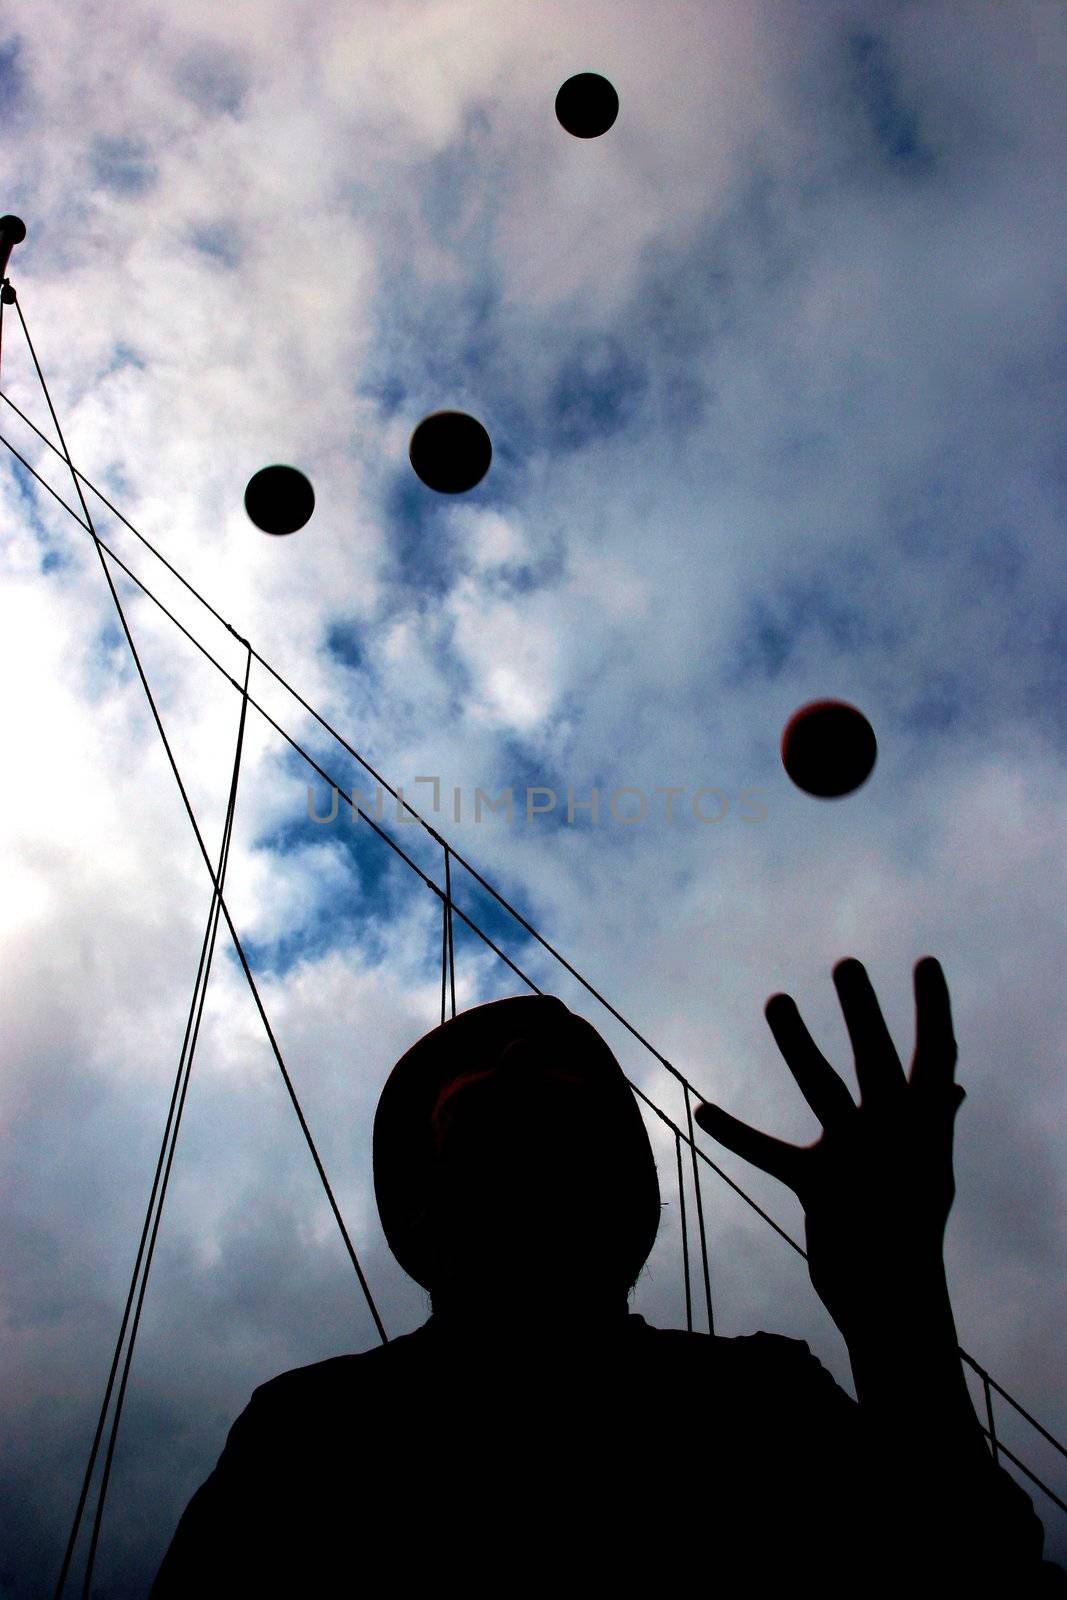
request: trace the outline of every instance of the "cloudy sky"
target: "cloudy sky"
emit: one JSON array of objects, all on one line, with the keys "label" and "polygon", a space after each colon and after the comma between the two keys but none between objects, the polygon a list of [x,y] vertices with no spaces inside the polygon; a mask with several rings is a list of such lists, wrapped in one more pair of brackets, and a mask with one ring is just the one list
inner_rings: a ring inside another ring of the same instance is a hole
[{"label": "cloudy sky", "polygon": [[[1059,3],[556,0],[181,0],[8,0],[0,34],[0,207],[28,223],[9,269],[75,462],[285,680],[386,777],[707,1097],[780,1137],[808,1144],[819,1132],[762,1017],[767,996],[784,988],[851,1085],[851,1054],[829,972],[845,954],[865,961],[905,1063],[913,1045],[912,964],[937,954],[952,994],[964,1086],[947,1257],[961,1343],[1057,1435],[1067,1434],[1057,1367],[1064,1318],[1067,732],[1065,133],[1067,14]],[[3,807],[1,1594],[50,1594],[62,1559],[129,1282],[193,988],[211,885],[90,539],[5,450],[0,472]],[[97,1567],[101,1594],[142,1596],[183,1509],[257,1383],[378,1339],[223,924],[126,1402]],[[249,712],[226,901],[389,1335],[418,1327],[429,1303],[386,1250],[369,1176],[372,1111],[392,1061],[440,1016],[440,901],[344,807],[326,824],[331,791],[261,714]],[[240,708],[232,682],[121,575],[119,594],[208,851],[219,850]],[[717,1333],[802,1337],[847,1388],[848,1356],[797,1255],[712,1173],[704,1187]],[[824,695],[859,705],[880,740],[875,774],[853,797],[819,802],[790,785],[777,750],[790,713]],[[675,1120],[683,1110],[670,1076],[457,868],[456,899],[535,981],[601,1024],[627,1072]],[[491,433],[493,466],[468,495],[437,496],[414,477],[406,451],[418,420],[441,407],[470,411]],[[238,682],[244,647],[91,495],[99,533]],[[653,1323],[685,1326],[672,1137],[650,1117],[666,1208],[659,1241],[630,1304]],[[314,482],[315,517],[290,539],[260,534],[242,509],[250,474],[280,460]],[[249,691],[341,786],[375,786],[260,660]],[[576,140],[554,118],[556,89],[582,70],[611,79],[621,111],[604,138]],[[515,975],[460,927],[455,946],[460,1007],[522,990]],[[53,438],[14,307],[4,309],[3,391]],[[702,1146],[796,1239],[803,1219],[790,1193],[701,1137]],[[1065,1498],[1067,1463],[1004,1409],[1002,1437]],[[70,501],[65,465],[3,404],[3,435]],[[443,852],[386,799],[382,825],[440,882]],[[1035,1488],[1048,1554],[1067,1562],[1067,1518]],[[515,813],[472,817],[475,789],[514,792]],[[530,789],[556,801],[527,819]]]}]

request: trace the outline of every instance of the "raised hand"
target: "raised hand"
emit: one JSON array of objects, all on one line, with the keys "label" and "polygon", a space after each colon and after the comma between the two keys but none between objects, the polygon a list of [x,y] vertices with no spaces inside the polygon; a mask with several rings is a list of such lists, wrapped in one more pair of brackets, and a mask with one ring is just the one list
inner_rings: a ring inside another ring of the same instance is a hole
[{"label": "raised hand", "polygon": [[702,1103],[693,1113],[699,1126],[720,1143],[791,1187],[805,1210],[809,1272],[816,1291],[846,1336],[882,1315],[887,1303],[936,1281],[943,1270],[943,1234],[954,1196],[952,1145],[954,1116],[966,1093],[953,1079],[957,1055],[946,982],[938,960],[926,956],[915,965],[916,1045],[909,1076],[905,1076],[864,966],[852,957],[839,962],[832,972],[854,1053],[860,1104],[814,1043],[790,995],[773,995],[764,1007],[769,1027],[799,1087],[824,1128],[821,1137],[809,1148],[793,1146],[747,1126],[717,1106]]}]

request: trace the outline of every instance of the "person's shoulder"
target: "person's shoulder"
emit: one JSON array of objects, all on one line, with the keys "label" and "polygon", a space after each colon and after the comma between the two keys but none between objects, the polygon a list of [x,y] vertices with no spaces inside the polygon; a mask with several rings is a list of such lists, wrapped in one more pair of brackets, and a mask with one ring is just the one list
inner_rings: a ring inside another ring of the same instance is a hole
[{"label": "person's shoulder", "polygon": [[794,1402],[802,1396],[816,1404],[824,1402],[848,1408],[855,1405],[804,1340],[762,1330],[745,1335],[725,1336],[673,1328],[656,1327],[636,1318],[642,1325],[634,1334],[666,1365],[703,1369],[713,1367],[725,1377],[746,1385],[756,1384],[769,1397],[774,1392]]},{"label": "person's shoulder", "polygon": [[249,1407],[259,1415],[286,1410],[298,1410],[316,1401],[327,1401],[352,1394],[373,1395],[383,1380],[406,1367],[416,1357],[421,1347],[421,1328],[397,1337],[362,1351],[347,1353],[284,1371],[261,1384],[254,1390]]},{"label": "person's shoulder", "polygon": [[803,1340],[761,1330],[747,1335],[713,1335],[693,1330],[662,1327],[650,1324],[642,1316],[631,1314],[635,1335],[666,1350],[691,1352],[694,1359],[720,1359],[752,1364],[776,1365],[792,1369],[821,1365]]},{"label": "person's shoulder", "polygon": [[855,1436],[859,1409],[855,1400],[838,1383],[804,1340],[762,1330],[739,1336],[710,1335],[678,1329],[648,1327],[642,1340],[653,1352],[648,1364],[649,1379],[712,1405],[720,1428],[732,1417],[744,1425],[750,1443],[774,1439],[776,1449],[792,1439],[819,1440],[827,1450],[838,1447]]}]

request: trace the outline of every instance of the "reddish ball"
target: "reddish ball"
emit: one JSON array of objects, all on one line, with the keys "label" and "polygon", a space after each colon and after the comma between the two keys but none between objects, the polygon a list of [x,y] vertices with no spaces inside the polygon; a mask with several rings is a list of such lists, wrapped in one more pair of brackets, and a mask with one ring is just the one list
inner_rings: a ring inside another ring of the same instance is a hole
[{"label": "reddish ball", "polygon": [[860,711],[848,703],[836,700],[821,700],[806,704],[791,717],[784,730],[781,743],[781,758],[787,775],[798,788],[818,798],[838,798],[856,791],[869,777],[876,761],[877,743],[871,724]]}]

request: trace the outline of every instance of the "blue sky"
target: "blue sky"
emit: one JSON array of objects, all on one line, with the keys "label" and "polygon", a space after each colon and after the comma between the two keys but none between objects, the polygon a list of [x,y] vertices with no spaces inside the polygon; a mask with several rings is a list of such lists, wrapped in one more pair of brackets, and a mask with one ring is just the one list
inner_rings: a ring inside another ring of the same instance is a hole
[{"label": "blue sky", "polygon": [[[265,657],[699,1087],[745,1120],[802,1143],[818,1133],[762,1019],[766,997],[784,988],[850,1083],[851,1059],[829,972],[848,953],[865,961],[905,1061],[913,1043],[911,966],[935,953],[949,978],[964,1085],[947,1256],[961,1343],[1059,1436],[1067,1432],[1057,1358],[1064,1313],[1064,828],[1067,823],[1063,414],[1067,391],[1062,87],[1067,21],[1059,4],[713,2],[700,7],[465,0],[152,5],[11,0],[0,29],[1,207],[28,223],[10,270],[76,463]],[[6,453],[0,468],[0,645],[6,670],[3,942],[4,1516],[21,1530],[0,1591],[19,1600],[54,1583],[124,1300],[193,981],[210,888],[89,541]],[[112,1595],[138,1594],[253,1387],[281,1370],[375,1342],[236,959],[221,942],[136,1357],[98,1571]],[[229,905],[390,1334],[422,1322],[427,1300],[389,1257],[374,1208],[369,1137],[377,1093],[392,1062],[440,1015],[439,903],[363,826],[308,821],[308,782],[324,810],[329,792],[260,716],[250,712],[229,880]],[[792,1252],[712,1178],[706,1188],[718,1331],[803,1337],[847,1388],[848,1355]],[[230,685],[147,600],[130,598],[129,621],[210,851],[220,840],[240,704]],[[852,798],[819,803],[790,785],[777,754],[783,725],[802,703],[829,695],[857,703],[880,739],[875,774]],[[467,495],[438,497],[412,475],[407,442],[424,415],[468,409],[493,439],[490,473]],[[533,977],[601,1024],[627,1072],[678,1116],[664,1073],[459,875],[456,894]],[[99,532],[238,681],[245,652],[106,511]],[[247,478],[274,460],[298,465],[316,487],[315,517],[288,540],[259,535],[242,511]],[[684,1320],[671,1146],[650,1126],[668,1210],[634,1309],[666,1327]],[[558,85],[585,69],[612,79],[621,113],[603,139],[571,140],[552,114]],[[359,768],[258,664],[251,694],[346,787]],[[11,307],[5,309],[1,385],[51,438],[47,414]],[[518,990],[516,978],[457,934],[460,1005]],[[709,1152],[799,1239],[800,1210],[781,1187],[709,1145]],[[5,406],[1,431],[69,501],[63,465]],[[1063,1464],[1006,1416],[1006,1439],[1067,1498]],[[1067,1561],[1067,1519],[1034,1491],[1052,1555]],[[514,792],[516,815],[473,818],[475,789]],[[417,829],[392,830],[428,872],[442,852]],[[622,788],[647,796],[646,818],[620,822],[609,801]],[[526,819],[526,789],[553,790],[552,809]],[[566,811],[599,789],[601,815]]]}]

